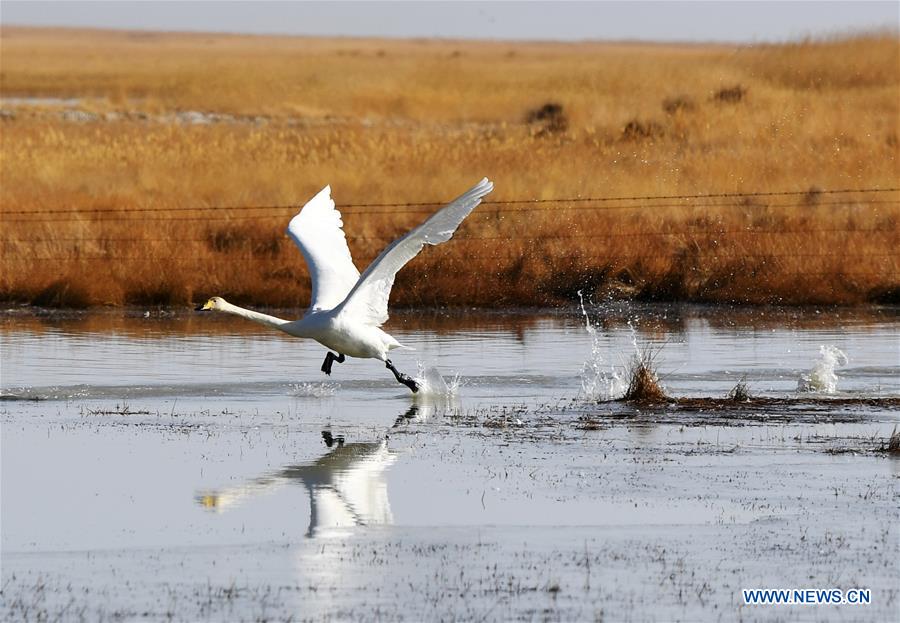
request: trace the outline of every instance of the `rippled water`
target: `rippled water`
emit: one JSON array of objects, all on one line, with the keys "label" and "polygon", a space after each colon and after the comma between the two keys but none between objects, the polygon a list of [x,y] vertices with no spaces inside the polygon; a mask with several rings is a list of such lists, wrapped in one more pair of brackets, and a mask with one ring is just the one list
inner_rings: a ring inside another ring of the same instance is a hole
[{"label": "rippled water", "polygon": [[[817,312],[748,315],[692,309],[672,311],[646,308],[624,311],[590,310],[595,342],[577,315],[437,318],[406,316],[396,319],[390,330],[402,341],[417,349],[394,354],[398,368],[414,374],[418,362],[438,367],[446,378],[459,373],[463,397],[532,401],[579,396],[585,363],[595,363],[604,371],[622,370],[635,352],[635,345],[652,348],[661,379],[673,395],[720,395],[742,378],[759,394],[793,393],[800,378],[814,369],[823,346],[839,348],[849,361],[837,369],[838,391],[852,395],[886,395],[900,392],[900,339],[895,311],[863,316]],[[0,330],[3,340],[3,394],[26,398],[126,398],[226,396],[249,399],[321,396],[339,392],[343,399],[379,392],[398,399],[407,393],[380,364],[371,360],[352,360],[335,366],[331,379],[318,371],[326,350],[315,343],[283,336],[232,317],[143,318],[106,315],[88,318],[43,319],[7,317]]]},{"label": "rippled water", "polygon": [[[804,398],[797,384],[815,370],[824,345],[846,353],[846,364],[835,366],[836,392],[815,398],[874,398],[900,395],[900,341],[897,309],[842,312],[588,307],[588,325],[580,314],[407,314],[391,319],[390,331],[417,351],[397,353],[393,363],[407,374],[432,366],[460,383],[453,396],[413,396],[377,361],[353,360],[335,366],[331,379],[319,372],[325,349],[227,317],[159,314],[6,315],[0,320],[1,358],[3,604],[11,618],[84,612],[87,618],[173,618],[177,620],[492,618],[500,610],[512,618],[698,619],[715,612],[753,618],[736,599],[741,587],[831,584],[848,574],[880,596],[871,612],[887,614],[898,607],[899,462],[880,451],[900,416],[892,406],[800,406],[804,417],[764,412],[758,417],[644,410],[585,400],[585,382],[619,375],[636,350],[652,346],[662,382],[672,396],[722,396],[743,378],[754,395]],[[844,611],[811,608],[788,618],[853,618]]]}]

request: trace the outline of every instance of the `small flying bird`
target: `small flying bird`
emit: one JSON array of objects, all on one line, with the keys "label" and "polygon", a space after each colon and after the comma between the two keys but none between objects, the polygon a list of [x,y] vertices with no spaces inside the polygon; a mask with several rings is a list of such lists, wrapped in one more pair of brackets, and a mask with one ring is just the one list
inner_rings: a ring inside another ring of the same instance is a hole
[{"label": "small flying bird", "polygon": [[493,188],[493,183],[485,177],[474,187],[435,213],[420,225],[386,247],[361,275],[354,265],[342,226],[341,215],[331,197],[331,188],[327,186],[308,202],[289,223],[287,232],[300,249],[308,265],[311,278],[312,294],[309,308],[301,319],[290,321],[236,306],[217,296],[198,307],[197,311],[213,310],[234,314],[280,330],[293,336],[313,339],[329,349],[321,369],[327,375],[331,374],[333,362],[343,363],[347,356],[382,360],[398,382],[406,386],[414,393],[419,389],[417,382],[409,376],[398,371],[388,356],[390,350],[405,347],[380,328],[388,319],[388,300],[397,272],[427,245],[436,245],[448,241],[461,223]]}]

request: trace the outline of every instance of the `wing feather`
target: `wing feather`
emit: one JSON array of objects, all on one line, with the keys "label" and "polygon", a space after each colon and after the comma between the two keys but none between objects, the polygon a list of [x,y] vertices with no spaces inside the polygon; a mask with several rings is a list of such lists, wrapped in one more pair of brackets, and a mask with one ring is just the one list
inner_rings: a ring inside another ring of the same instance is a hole
[{"label": "wing feather", "polygon": [[332,199],[330,185],[313,197],[289,223],[287,232],[297,245],[302,253],[308,266],[311,279],[312,293],[309,310],[314,311],[326,309],[332,309],[341,303],[357,282],[359,273],[353,262],[343,229],[341,215]]},{"label": "wing feather", "polygon": [[483,197],[493,190],[493,183],[484,177],[478,184],[431,216],[426,221],[386,247],[364,272],[341,305],[340,313],[347,314],[370,325],[379,326],[388,320],[388,300],[396,274],[403,266],[420,252],[425,245],[437,245],[450,239],[463,220],[478,206]]}]

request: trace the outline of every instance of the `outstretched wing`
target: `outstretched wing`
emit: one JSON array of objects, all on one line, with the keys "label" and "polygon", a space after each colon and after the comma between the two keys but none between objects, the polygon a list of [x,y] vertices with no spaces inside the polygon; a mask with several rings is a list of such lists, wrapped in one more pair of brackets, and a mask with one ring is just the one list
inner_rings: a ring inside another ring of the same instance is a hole
[{"label": "outstretched wing", "polygon": [[342,227],[341,213],[335,209],[335,204],[330,195],[330,185],[313,197],[289,223],[287,232],[301,250],[309,269],[312,287],[312,294],[309,310],[332,309],[341,303],[359,279],[359,273],[353,262]]},{"label": "outstretched wing", "polygon": [[423,249],[425,244],[436,245],[449,240],[460,224],[493,188],[493,184],[485,177],[481,182],[434,214],[423,223],[386,247],[365,271],[341,305],[341,313],[351,314],[356,319],[371,325],[379,326],[388,320],[388,299],[397,272]]}]

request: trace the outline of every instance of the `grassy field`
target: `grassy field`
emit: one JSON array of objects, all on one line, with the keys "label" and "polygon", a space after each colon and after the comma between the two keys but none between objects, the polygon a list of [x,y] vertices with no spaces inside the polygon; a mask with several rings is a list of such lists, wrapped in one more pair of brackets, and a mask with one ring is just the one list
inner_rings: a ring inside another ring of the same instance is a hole
[{"label": "grassy field", "polygon": [[[0,32],[1,299],[47,305],[187,304],[217,293],[244,305],[306,306],[309,291],[303,259],[283,232],[292,213],[324,185],[331,184],[359,268],[393,238],[426,217],[435,207],[395,205],[449,200],[486,175],[496,182],[492,201],[549,200],[541,203],[489,203],[479,208],[447,245],[426,250],[399,274],[392,301],[400,306],[480,306],[551,305],[574,299],[579,288],[599,298],[798,304],[900,302],[900,192],[829,193],[825,190],[899,188],[900,40],[895,34],[875,34],[824,41],[749,47],[597,43],[561,44],[321,39],[2,28]],[[726,197],[589,201],[568,199],[722,194]]]}]

